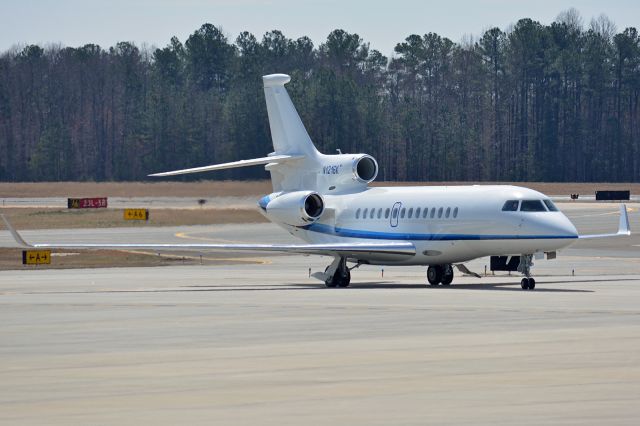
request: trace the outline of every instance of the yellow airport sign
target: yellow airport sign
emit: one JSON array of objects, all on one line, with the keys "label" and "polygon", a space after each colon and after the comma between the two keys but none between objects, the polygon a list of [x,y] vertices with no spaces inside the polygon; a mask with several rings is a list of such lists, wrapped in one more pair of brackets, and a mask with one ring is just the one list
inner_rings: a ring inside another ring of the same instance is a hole
[{"label": "yellow airport sign", "polygon": [[23,265],[27,265],[50,264],[51,262],[51,250],[23,250],[22,255]]},{"label": "yellow airport sign", "polygon": [[147,209],[139,209],[129,208],[124,210],[124,219],[127,220],[143,220],[148,221],[149,219],[149,210]]}]

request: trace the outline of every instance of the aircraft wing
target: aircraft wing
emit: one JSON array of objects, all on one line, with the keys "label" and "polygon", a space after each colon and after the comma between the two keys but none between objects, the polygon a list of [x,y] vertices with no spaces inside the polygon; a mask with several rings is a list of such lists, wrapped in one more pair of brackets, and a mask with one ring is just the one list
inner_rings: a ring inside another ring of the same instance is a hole
[{"label": "aircraft wing", "polygon": [[165,172],[150,174],[149,177],[159,177],[179,175],[226,169],[250,166],[273,163],[279,163],[301,159],[305,156],[275,155],[259,158],[218,164],[199,167]]},{"label": "aircraft wing", "polygon": [[206,243],[184,244],[155,244],[121,243],[107,244],[85,243],[41,243],[31,244],[25,241],[15,228],[11,225],[4,215],[0,215],[9,231],[19,246],[25,248],[52,249],[114,249],[118,250],[137,249],[160,251],[236,251],[293,253],[313,255],[343,256],[356,258],[366,255],[368,259],[379,257],[388,260],[401,260],[415,255],[416,250],[414,244],[407,242],[355,243],[303,244],[210,244]]},{"label": "aircraft wing", "polygon": [[580,235],[577,237],[580,239],[584,239],[605,238],[623,236],[627,236],[631,235],[629,223],[628,213],[625,204],[620,204],[620,210],[619,227],[617,233],[607,234],[602,234]]}]

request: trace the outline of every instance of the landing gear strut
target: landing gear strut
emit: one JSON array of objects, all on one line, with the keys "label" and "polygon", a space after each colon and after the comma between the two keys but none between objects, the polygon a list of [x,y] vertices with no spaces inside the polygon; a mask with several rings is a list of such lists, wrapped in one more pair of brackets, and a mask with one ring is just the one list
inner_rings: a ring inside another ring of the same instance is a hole
[{"label": "landing gear strut", "polygon": [[350,271],[346,264],[346,259],[339,257],[337,257],[332,264],[328,266],[325,270],[325,274],[327,277],[325,281],[325,285],[330,288],[341,287],[348,287],[350,283]]},{"label": "landing gear strut", "polygon": [[433,265],[428,267],[427,272],[427,278],[430,285],[435,286],[439,284],[446,285],[450,285],[452,281],[454,276],[454,272],[451,264],[447,264],[443,265]]},{"label": "landing gear strut", "polygon": [[530,272],[533,265],[533,255],[530,254],[526,255],[520,255],[520,262],[518,268],[518,272],[521,272],[526,277],[521,280],[521,288],[524,290],[531,290],[535,289],[536,280],[532,278]]}]

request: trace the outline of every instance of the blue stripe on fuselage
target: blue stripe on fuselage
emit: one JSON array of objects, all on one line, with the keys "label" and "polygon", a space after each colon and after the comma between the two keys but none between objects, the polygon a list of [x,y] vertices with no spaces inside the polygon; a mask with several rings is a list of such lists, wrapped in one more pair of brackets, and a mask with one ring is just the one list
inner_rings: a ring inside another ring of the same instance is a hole
[{"label": "blue stripe on fuselage", "polygon": [[509,235],[491,234],[487,235],[473,234],[428,234],[398,233],[358,230],[335,227],[326,224],[314,223],[300,228],[310,231],[343,237],[369,239],[392,240],[409,240],[416,241],[420,240],[431,241],[471,240],[506,240],[539,239],[575,239],[578,235]]}]

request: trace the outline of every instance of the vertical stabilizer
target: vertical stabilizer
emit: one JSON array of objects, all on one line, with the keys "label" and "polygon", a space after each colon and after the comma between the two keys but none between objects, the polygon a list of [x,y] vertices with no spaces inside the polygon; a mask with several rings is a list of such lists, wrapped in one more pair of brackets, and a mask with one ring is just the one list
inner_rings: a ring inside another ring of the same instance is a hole
[{"label": "vertical stabilizer", "polygon": [[313,144],[284,86],[284,85],[290,81],[290,76],[283,74],[272,74],[263,76],[264,89],[270,127],[275,154],[300,155],[304,155],[309,158],[314,158],[318,153]]}]

